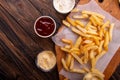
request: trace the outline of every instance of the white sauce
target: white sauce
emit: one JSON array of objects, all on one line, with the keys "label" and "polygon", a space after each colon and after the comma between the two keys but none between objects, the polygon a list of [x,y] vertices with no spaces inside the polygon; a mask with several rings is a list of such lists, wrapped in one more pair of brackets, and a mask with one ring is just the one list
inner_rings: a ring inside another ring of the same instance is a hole
[{"label": "white sauce", "polygon": [[58,12],[63,13],[67,13],[72,10],[75,4],[75,0],[53,0],[53,3],[54,7]]},{"label": "white sauce", "polygon": [[56,63],[56,58],[54,54],[52,53],[54,52],[48,51],[44,51],[40,53],[39,53],[37,57],[37,66],[46,71],[48,71],[54,67]]}]

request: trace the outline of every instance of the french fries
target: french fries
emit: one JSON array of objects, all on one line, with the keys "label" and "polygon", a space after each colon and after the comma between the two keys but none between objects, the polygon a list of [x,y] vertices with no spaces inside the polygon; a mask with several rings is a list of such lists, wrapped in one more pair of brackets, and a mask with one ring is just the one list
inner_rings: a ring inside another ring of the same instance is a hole
[{"label": "french fries", "polygon": [[68,21],[63,20],[62,22],[65,26],[70,27],[71,26],[70,23],[66,22]]},{"label": "french fries", "polygon": [[76,26],[76,24],[74,20],[73,20],[69,17],[66,18],[69,23],[73,26]]},{"label": "french fries", "polygon": [[83,10],[82,12],[83,14],[94,15],[102,19],[104,19],[106,17],[98,13],[89,11]]},{"label": "french fries", "polygon": [[109,33],[110,42],[112,39],[112,34],[114,26],[113,22],[110,26]]},{"label": "french fries", "polygon": [[[67,21],[63,20],[63,24],[67,27],[71,29],[71,31],[72,31],[78,35],[78,36],[77,40],[73,43],[71,40],[63,39],[62,38],[62,42],[66,44],[64,47],[61,47],[61,50],[66,52],[67,53],[68,53],[66,57],[66,62],[62,57],[62,62],[64,69],[70,72],[81,73],[79,74],[84,73],[82,74],[90,72],[98,74],[103,77],[105,75],[96,69],[96,64],[99,59],[104,55],[105,55],[108,50],[108,46],[110,42],[112,39],[112,33],[114,26],[113,22],[112,25],[109,20],[105,22],[104,23],[105,16],[102,15],[98,13],[84,10],[81,13],[81,15],[73,15],[73,17],[72,18],[68,17],[67,16],[66,20]],[[74,63],[75,59],[81,66],[82,64],[82,69],[75,69],[74,67]],[[85,24],[81,22],[81,19],[85,19],[83,18],[87,18],[89,21]],[[83,65],[87,63],[90,62],[91,68],[87,68]],[[75,9],[71,12],[79,12],[79,10]],[[72,19],[73,18],[75,19]]]}]

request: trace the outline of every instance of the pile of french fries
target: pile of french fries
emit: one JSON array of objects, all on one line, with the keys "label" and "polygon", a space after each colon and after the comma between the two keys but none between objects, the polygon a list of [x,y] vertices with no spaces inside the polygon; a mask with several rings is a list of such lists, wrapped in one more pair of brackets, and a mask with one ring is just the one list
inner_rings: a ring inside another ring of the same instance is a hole
[{"label": "pile of french fries", "polygon": [[[67,20],[63,20],[63,24],[67,27],[69,28],[75,33],[79,36],[76,41],[77,42],[72,42],[72,40],[70,40],[63,38],[61,41],[66,44],[64,47],[61,47],[61,50],[67,53],[65,58],[62,58],[62,63],[65,70],[72,72],[80,73],[85,74],[83,73],[93,72],[102,76],[103,78],[104,76],[104,74],[100,72],[100,71],[96,69],[96,64],[99,59],[108,51],[108,47],[109,43],[112,39],[112,33],[114,25],[114,23],[110,23],[110,21],[109,20],[105,22],[104,20],[105,18],[106,17],[98,13],[84,10],[82,11],[80,11],[76,9],[75,8],[72,12],[76,13],[77,12],[81,12],[81,15],[73,15],[71,19],[69,16],[65,19]],[[80,65],[84,66],[83,67],[79,69],[75,69],[74,67],[74,63],[75,59]],[[88,19],[88,20],[87,24],[84,24],[81,20],[83,19]],[[91,68],[86,67],[85,64],[89,63],[90,61]]]}]

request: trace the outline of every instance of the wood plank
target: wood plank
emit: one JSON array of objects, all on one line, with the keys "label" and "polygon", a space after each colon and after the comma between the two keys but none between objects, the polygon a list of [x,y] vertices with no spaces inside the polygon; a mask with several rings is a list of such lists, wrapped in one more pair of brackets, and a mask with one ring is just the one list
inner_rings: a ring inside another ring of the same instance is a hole
[{"label": "wood plank", "polygon": [[[1,61],[2,65],[0,65],[0,75],[2,74],[7,78],[13,80],[19,79],[22,80],[49,80],[58,80],[57,66],[53,71],[46,73],[42,71],[36,67],[35,61],[37,54],[43,50],[50,50],[54,51],[54,44],[51,39],[52,38],[43,39],[37,36],[34,32],[33,26],[36,19],[38,17],[42,14],[44,14],[42,11],[41,13],[27,0],[0,0],[0,52],[4,53],[5,54],[0,54],[1,60],[0,58],[0,63]],[[47,4],[42,4],[43,6]],[[9,56],[9,57],[7,60],[6,58]],[[48,15],[48,14],[49,13],[45,14]],[[11,62],[9,60],[10,58]],[[1,80],[1,76],[0,78]],[[3,51],[5,52],[2,52]]]},{"label": "wood plank", "polygon": [[[120,14],[119,16],[118,11],[120,13],[119,5],[117,1],[118,0],[112,1],[114,0],[105,0],[101,3],[98,2],[98,0],[95,1],[100,5],[101,9],[102,8],[106,11],[108,12],[115,17],[120,20]],[[107,67],[104,73],[106,75],[105,80],[108,80],[116,68],[119,64],[120,63],[120,59],[119,56],[120,58],[119,52],[120,54],[120,48],[113,58]],[[64,52],[60,50],[60,47],[56,45],[55,47],[57,56],[57,60],[58,70],[59,72],[62,68],[63,67],[60,61],[62,60],[60,59],[64,56]],[[77,4],[85,4],[89,2],[91,0],[79,0],[81,1]],[[60,80],[63,80],[65,78],[61,75],[59,75]],[[112,66],[113,65],[115,66]]]}]

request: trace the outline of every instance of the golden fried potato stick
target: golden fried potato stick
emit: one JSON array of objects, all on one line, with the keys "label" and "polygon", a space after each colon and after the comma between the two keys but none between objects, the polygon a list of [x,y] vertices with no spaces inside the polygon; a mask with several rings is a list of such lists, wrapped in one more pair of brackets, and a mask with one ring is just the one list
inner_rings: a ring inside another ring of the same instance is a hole
[{"label": "golden fried potato stick", "polygon": [[72,44],[72,40],[64,39],[65,38],[61,39],[62,41],[63,42],[67,44]]},{"label": "golden fried potato stick", "polygon": [[84,10],[83,9],[82,14],[94,15],[102,19],[104,19],[106,17],[96,12],[88,11]]},{"label": "golden fried potato stick", "polygon": [[81,64],[83,64],[82,60],[79,58],[79,56],[73,53],[70,54]]},{"label": "golden fried potato stick", "polygon": [[66,18],[67,20],[71,25],[75,27],[76,25],[75,21],[69,17]]},{"label": "golden fried potato stick", "polygon": [[104,40],[100,41],[100,43],[98,49],[98,53],[101,54],[101,52],[103,49]]},{"label": "golden fried potato stick", "polygon": [[96,58],[95,57],[95,55],[94,50],[91,50],[90,53],[90,59]]},{"label": "golden fried potato stick", "polygon": [[66,48],[62,47],[61,46],[61,50],[65,52],[70,53],[70,50]]},{"label": "golden fried potato stick", "polygon": [[69,68],[69,67],[71,63],[72,58],[73,58],[71,54],[67,54],[66,63],[67,67]]},{"label": "golden fried potato stick", "polygon": [[72,69],[69,71],[81,74],[86,73],[86,71],[81,69]]},{"label": "golden fried potato stick", "polygon": [[84,69],[87,73],[91,71],[86,67],[83,67],[83,71]]},{"label": "golden fried potato stick", "polygon": [[76,41],[73,47],[74,48],[79,48],[82,41],[82,40],[81,36],[79,36]]},{"label": "golden fried potato stick", "polygon": [[70,45],[65,45],[64,48],[69,49],[71,49],[72,46]]},{"label": "golden fried potato stick", "polygon": [[78,25],[75,27],[84,33],[88,32],[87,31],[86,29],[81,27],[81,26]]},{"label": "golden fried potato stick", "polygon": [[87,40],[87,39],[83,41],[84,44],[88,44],[94,42],[91,40]]},{"label": "golden fried potato stick", "polygon": [[88,51],[85,51],[84,56],[84,63],[86,64],[88,62],[89,54],[88,56]]},{"label": "golden fried potato stick", "polygon": [[109,30],[109,34],[110,42],[112,40],[112,36],[114,25],[114,24],[113,22],[110,26]]},{"label": "golden fried potato stick", "polygon": [[73,32],[79,35],[84,36],[86,35],[77,29],[73,27],[71,28]]},{"label": "golden fried potato stick", "polygon": [[108,46],[110,37],[109,39],[109,36],[108,31],[106,31],[105,35],[104,48],[107,52],[108,50]]},{"label": "golden fried potato stick", "polygon": [[78,19],[84,19],[90,17],[86,14],[81,14],[83,15],[73,15],[73,18]]},{"label": "golden fried potato stick", "polygon": [[101,27],[99,31],[99,36],[102,38],[104,34],[103,33],[103,29]]},{"label": "golden fried potato stick", "polygon": [[74,58],[71,59],[70,70],[74,68]]},{"label": "golden fried potato stick", "polygon": [[91,61],[91,70],[95,69],[96,63],[96,62],[95,58],[92,58]]},{"label": "golden fried potato stick", "polygon": [[94,31],[90,31],[90,30],[86,32],[87,34],[94,35],[98,35],[98,33]]},{"label": "golden fried potato stick", "polygon": [[75,23],[81,26],[82,27],[84,27],[84,24],[79,20],[75,20]]},{"label": "golden fried potato stick", "polygon": [[62,22],[65,26],[70,28],[71,24],[70,26],[70,23],[66,22],[68,21],[62,20]]},{"label": "golden fried potato stick", "polygon": [[68,71],[69,70],[63,57],[61,61],[62,62],[64,69]]}]

